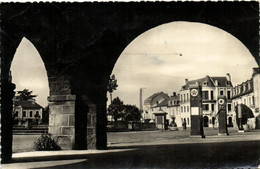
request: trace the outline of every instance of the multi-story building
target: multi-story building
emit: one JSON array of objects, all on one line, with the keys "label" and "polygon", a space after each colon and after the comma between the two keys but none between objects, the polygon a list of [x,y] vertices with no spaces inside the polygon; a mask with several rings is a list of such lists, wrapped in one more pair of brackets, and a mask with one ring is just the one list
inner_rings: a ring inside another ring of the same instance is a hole
[{"label": "multi-story building", "polygon": [[[235,114],[235,107],[239,104],[243,104],[250,108],[251,109],[253,113],[255,118],[252,118],[248,119],[248,123],[250,128],[260,128],[258,121],[260,121],[259,114],[259,104],[260,84],[260,73],[259,68],[254,68],[253,71],[252,78],[246,81],[239,84],[233,88],[233,92],[232,103],[233,104],[232,109],[234,116]],[[255,125],[258,124],[258,126]]]},{"label": "multi-story building", "polygon": [[[255,112],[259,112],[260,110],[259,111],[260,107],[260,69],[259,67],[257,68],[253,68],[253,74],[252,74],[254,90],[254,98],[255,108]],[[258,124],[260,124],[259,122]],[[259,120],[260,122],[260,119]]]},{"label": "multi-story building", "polygon": [[39,105],[39,104],[32,100],[33,101],[29,101],[26,100],[22,101],[15,101],[14,113],[15,121],[26,121],[27,119],[36,120],[40,123],[42,120],[42,111],[43,107]]},{"label": "multi-story building", "polygon": [[175,120],[179,117],[180,113],[179,108],[180,107],[179,104],[180,100],[179,102],[180,98],[179,100],[179,95],[176,95],[176,91],[175,93],[174,91],[172,96],[168,98],[168,102],[167,109],[169,109],[165,112],[169,112],[168,113],[166,117],[169,121],[169,125],[173,120],[174,118],[174,122],[178,125],[176,126],[180,126],[182,125],[178,122],[180,121]]},{"label": "multi-story building", "polygon": [[184,120],[186,120],[187,127],[190,127],[190,89],[189,91],[190,86],[198,82],[202,85],[202,103],[203,117],[204,127],[212,127],[215,122],[217,113],[219,111],[218,106],[217,100],[219,96],[226,96],[227,100],[227,125],[231,127],[236,125],[236,119],[235,106],[240,103],[247,105],[253,111],[255,118],[249,119],[248,122],[251,128],[260,128],[260,114],[259,110],[260,106],[260,68],[253,68],[252,78],[234,87],[232,86],[231,77],[229,73],[226,74],[226,76],[218,77],[212,77],[207,75],[203,78],[198,79],[189,81],[188,79],[185,79],[185,85],[181,89],[177,95],[174,91],[173,96],[170,97],[166,94],[162,92],[156,93],[151,96],[145,100],[144,107],[146,114],[146,119],[155,119],[153,114],[159,111],[167,113],[166,118],[170,124],[173,118],[178,127],[181,127]]},{"label": "multi-story building", "polygon": [[155,117],[154,113],[158,112],[159,110],[167,112],[167,102],[169,97],[168,94],[161,92],[157,92],[159,93],[156,93],[146,99],[145,98],[144,105],[144,109],[143,118],[144,120],[148,119],[153,120],[155,119]]},{"label": "multi-story building", "polygon": [[[207,75],[206,77],[190,81],[189,82],[187,78],[185,81],[185,84],[180,91],[180,119],[178,119],[182,121],[185,119],[187,123],[187,126],[190,127],[190,91],[189,89],[190,85],[194,84],[197,82],[201,83],[202,89],[202,105],[203,115],[204,127],[212,127],[214,122],[215,122],[215,117],[218,111],[218,104],[217,99],[219,95],[223,95],[226,96],[227,100],[227,114],[231,114],[233,113],[231,108],[232,106],[232,99],[231,101],[232,93],[232,87],[231,78],[230,74],[228,74],[224,77],[211,77]],[[233,124],[233,119],[230,120],[232,120],[232,124],[229,125]],[[234,115],[229,115],[232,116]]]}]

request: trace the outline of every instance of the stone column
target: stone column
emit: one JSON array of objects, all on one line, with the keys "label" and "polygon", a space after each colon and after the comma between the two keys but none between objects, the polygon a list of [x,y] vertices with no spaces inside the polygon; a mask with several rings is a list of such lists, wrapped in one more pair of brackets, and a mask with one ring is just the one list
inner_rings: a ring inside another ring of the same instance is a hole
[{"label": "stone column", "polygon": [[2,163],[6,163],[11,161],[12,155],[12,139],[13,141],[12,134],[13,120],[12,116],[13,104],[13,100],[14,94],[15,84],[13,84],[8,82],[4,82],[2,83],[1,84],[1,129],[1,155]]},{"label": "stone column", "polygon": [[88,114],[86,114],[87,119],[86,132],[87,149],[96,149],[96,123],[97,119],[96,116],[97,110],[96,106],[87,96],[83,95],[82,98],[83,101],[87,107],[87,112],[83,112]]},{"label": "stone column", "polygon": [[75,135],[75,104],[76,96],[74,95],[53,95],[48,98],[49,104],[49,133],[53,134],[54,139],[57,143],[62,149],[74,149]]}]

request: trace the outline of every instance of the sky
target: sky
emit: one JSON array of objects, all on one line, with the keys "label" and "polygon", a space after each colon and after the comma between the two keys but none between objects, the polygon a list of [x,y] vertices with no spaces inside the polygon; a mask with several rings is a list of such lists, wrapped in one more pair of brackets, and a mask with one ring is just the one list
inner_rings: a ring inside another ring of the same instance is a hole
[{"label": "sky", "polygon": [[[145,99],[154,93],[162,91],[170,95],[174,92],[178,92],[184,84],[185,79],[193,80],[199,78],[205,77],[206,75],[213,76],[224,76],[228,73],[230,73],[233,86],[251,78],[253,67],[257,67],[257,64],[249,51],[240,41],[230,34],[218,28],[206,24],[187,22],[173,22],[167,24],[161,25],[145,32],[134,39],[125,49],[120,56],[115,65],[112,74],[115,74],[119,85],[117,89],[113,94],[113,99],[117,96],[127,104],[131,104],[139,106],[139,94],[140,88],[143,88],[143,98]],[[48,104],[47,99],[49,95],[49,89],[46,70],[38,52],[31,42],[24,38],[17,49],[11,67],[13,81],[16,85],[16,91],[25,89],[26,88],[32,90],[34,94],[38,95],[35,101],[44,107]],[[111,104],[109,99],[108,104]]]},{"label": "sky", "polygon": [[34,92],[31,94],[37,95],[36,100],[37,103],[44,107],[48,105],[47,97],[49,96],[49,88],[47,74],[44,64],[37,50],[31,42],[25,38],[23,38],[15,53],[11,66],[12,78],[12,82],[16,84],[16,88],[15,91],[20,91],[24,89],[28,89]]},{"label": "sky", "polygon": [[113,93],[113,97],[118,97],[127,104],[133,104],[139,106],[139,94],[140,88],[143,88],[143,99],[144,99],[157,92],[163,91],[171,96],[173,92],[178,92],[185,83],[185,79],[193,80],[207,76],[226,76],[226,73],[230,73],[233,85],[236,85],[251,78],[253,67],[257,67],[257,64],[250,52],[239,40],[230,34],[218,28],[205,24],[189,22],[173,22],[156,27],[145,32],[139,36],[128,45],[122,53],[117,62],[112,73],[117,77],[119,88]]}]

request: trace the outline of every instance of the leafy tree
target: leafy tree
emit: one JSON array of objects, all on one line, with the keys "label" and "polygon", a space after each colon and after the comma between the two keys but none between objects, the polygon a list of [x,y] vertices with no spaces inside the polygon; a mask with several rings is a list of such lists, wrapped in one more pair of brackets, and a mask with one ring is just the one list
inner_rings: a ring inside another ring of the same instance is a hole
[{"label": "leafy tree", "polygon": [[15,100],[22,100],[26,101],[35,100],[34,98],[38,96],[36,95],[32,95],[33,91],[29,91],[29,89],[25,89],[21,91],[17,91],[17,96],[15,96]]},{"label": "leafy tree", "polygon": [[121,101],[119,97],[115,97],[117,98],[114,98],[108,108],[108,113],[110,116],[111,114],[115,122],[116,123],[118,119],[122,117],[122,115],[124,107],[123,101]]},{"label": "leafy tree", "polygon": [[112,104],[112,94],[115,89],[116,91],[117,86],[118,88],[117,79],[115,77],[114,73],[112,76],[111,75],[108,83],[107,90],[110,94],[110,99]]},{"label": "leafy tree", "polygon": [[124,120],[127,121],[140,121],[141,117],[141,113],[139,109],[134,105],[124,105],[123,108],[124,108],[123,113],[124,113],[123,116]]}]

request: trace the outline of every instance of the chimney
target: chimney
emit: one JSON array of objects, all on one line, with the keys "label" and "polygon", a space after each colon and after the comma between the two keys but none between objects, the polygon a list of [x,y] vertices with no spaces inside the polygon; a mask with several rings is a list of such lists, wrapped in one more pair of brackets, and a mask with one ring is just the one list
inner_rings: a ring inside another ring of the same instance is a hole
[{"label": "chimney", "polygon": [[253,75],[256,74],[260,73],[260,68],[259,67],[255,67],[254,69],[253,67]]},{"label": "chimney", "polygon": [[215,86],[218,86],[218,80],[215,80]]},{"label": "chimney", "polygon": [[226,74],[227,81],[231,81],[231,77],[229,73]]},{"label": "chimney", "polygon": [[173,96],[176,96],[176,92],[173,92]]},{"label": "chimney", "polygon": [[188,79],[185,79],[185,84],[187,84],[188,83]]}]

